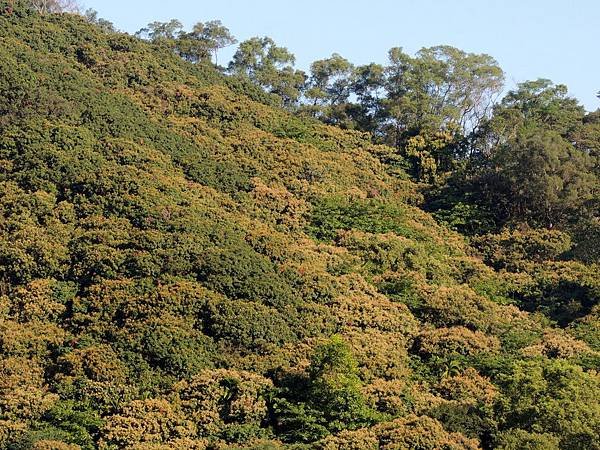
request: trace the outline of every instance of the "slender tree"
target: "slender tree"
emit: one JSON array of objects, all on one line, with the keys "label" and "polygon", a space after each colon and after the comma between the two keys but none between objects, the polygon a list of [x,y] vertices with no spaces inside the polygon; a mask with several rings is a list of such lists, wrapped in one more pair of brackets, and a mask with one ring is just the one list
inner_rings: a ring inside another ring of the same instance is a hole
[{"label": "slender tree", "polygon": [[370,64],[356,67],[353,76],[353,82],[351,90],[356,99],[356,103],[352,104],[349,113],[353,120],[356,129],[373,133],[376,139],[381,138],[380,125],[383,118],[383,106],[382,101],[384,97],[385,71],[383,65],[372,63]]}]

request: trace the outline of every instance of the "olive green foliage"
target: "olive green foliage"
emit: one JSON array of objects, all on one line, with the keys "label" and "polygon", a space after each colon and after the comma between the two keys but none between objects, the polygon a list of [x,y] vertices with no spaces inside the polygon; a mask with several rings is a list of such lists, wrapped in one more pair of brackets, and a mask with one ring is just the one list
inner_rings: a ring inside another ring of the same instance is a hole
[{"label": "olive green foliage", "polygon": [[530,229],[521,231],[511,230],[505,230],[498,235],[488,234],[477,237],[473,241],[474,246],[481,252],[485,262],[498,269],[518,270],[530,268],[531,263],[539,263],[549,260],[556,260],[566,253],[571,249],[571,239],[569,235],[558,230],[538,229]]},{"label": "olive green foliage", "polygon": [[559,449],[559,439],[554,435],[547,433],[530,433],[524,430],[518,429],[513,429],[500,435],[497,448],[505,450],[515,449],[540,450],[546,450]]},{"label": "olive green foliage", "polygon": [[216,64],[218,50],[227,47],[236,43],[237,41],[231,34],[227,28],[218,20],[215,20],[204,23],[200,22],[194,25],[193,30],[188,33],[182,33],[179,37],[177,45],[179,52],[184,59],[193,62],[197,62],[208,59],[214,55]]},{"label": "olive green foliage", "polygon": [[[90,10],[85,16],[36,12],[31,1],[0,1],[0,449],[219,449],[223,448],[422,449],[532,448],[595,449],[600,441],[598,364],[600,360],[599,286],[596,248],[582,239],[597,219],[593,212],[597,116],[586,115],[559,87],[543,83],[524,85],[498,106],[490,122],[488,104],[502,78],[494,60],[445,47],[426,48],[412,58],[396,48],[389,66],[354,66],[338,54],[314,64],[309,77],[293,68],[293,55],[266,37],[241,43],[228,74],[208,61],[234,38],[219,21],[202,22],[186,32],[178,21],[153,22],[136,37],[120,33]],[[440,198],[436,217],[458,228],[472,226],[469,241],[417,206],[459,184],[458,171],[473,168],[469,195]],[[506,182],[532,182],[514,189],[515,203],[500,202],[497,216],[483,200],[490,167]],[[480,157],[497,136],[492,158],[469,167],[464,160],[467,141]],[[522,160],[544,169],[524,181],[515,165]],[[409,176],[437,187],[425,195]],[[441,88],[449,90],[444,102],[437,94]],[[512,208],[528,220],[520,224]]]},{"label": "olive green foliage", "polygon": [[[183,30],[183,25],[178,19],[173,19],[168,22],[153,22],[136,32],[136,36],[151,41],[156,44],[171,48],[185,60],[194,63],[209,62],[214,55],[216,65],[219,50],[236,43],[237,41],[227,28],[218,20],[209,21],[205,23],[199,22],[194,25],[191,31],[187,32]],[[86,15],[90,21],[109,31],[115,31],[106,26],[106,21],[97,19],[93,12]]]},{"label": "olive green foliage", "polygon": [[295,335],[282,314],[276,309],[254,302],[225,300],[210,306],[207,312],[207,328],[210,335],[238,347],[250,350],[258,351],[266,348],[270,345],[281,345],[295,340]]},{"label": "olive green foliage", "polygon": [[516,138],[508,145],[499,147],[490,161],[482,180],[484,192],[498,209],[498,217],[519,218],[533,224],[550,226],[567,223],[570,217],[576,217],[593,198],[599,182],[592,171],[593,161],[588,155],[580,151],[554,131],[535,129],[520,131]]}]

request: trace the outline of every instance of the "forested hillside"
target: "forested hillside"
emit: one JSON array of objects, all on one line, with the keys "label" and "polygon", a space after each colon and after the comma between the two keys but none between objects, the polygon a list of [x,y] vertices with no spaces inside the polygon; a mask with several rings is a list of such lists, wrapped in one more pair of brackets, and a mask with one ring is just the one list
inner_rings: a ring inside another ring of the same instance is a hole
[{"label": "forested hillside", "polygon": [[[600,300],[598,198],[599,115],[585,112],[562,88],[544,80],[526,83],[493,105],[503,75],[493,60],[444,47],[412,57],[397,49],[390,53],[392,68],[355,68],[338,56],[314,64],[311,76],[297,72],[269,38],[242,43],[227,71],[210,62],[218,48],[235,42],[227,30],[210,23],[221,39],[207,46],[203,27],[186,34],[156,22],[135,36],[120,33],[101,18],[34,9],[29,1],[0,1],[0,448],[48,450],[97,449],[462,449],[600,449]],[[457,94],[449,105],[419,91],[420,69],[452,58],[478,66],[488,83],[480,87],[477,104]],[[264,50],[262,66],[249,64]]]}]

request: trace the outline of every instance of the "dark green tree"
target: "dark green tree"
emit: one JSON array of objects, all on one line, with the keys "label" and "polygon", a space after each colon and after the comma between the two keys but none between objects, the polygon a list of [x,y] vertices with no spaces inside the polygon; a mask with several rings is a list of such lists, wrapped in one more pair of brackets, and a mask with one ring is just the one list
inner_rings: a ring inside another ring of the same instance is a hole
[{"label": "dark green tree", "polygon": [[222,24],[220,20],[214,20],[203,23],[199,22],[195,24],[191,32],[183,33],[179,36],[177,47],[182,57],[187,60],[195,63],[204,60],[210,60],[213,56],[217,65],[218,61],[218,51],[222,49],[238,42],[228,29]]},{"label": "dark green tree", "polygon": [[310,76],[305,94],[310,109],[313,115],[329,123],[338,123],[343,122],[344,108],[348,101],[351,91],[354,68],[351,63],[340,55],[335,53],[329,58],[316,61],[311,64],[310,71]]},{"label": "dark green tree", "polygon": [[[446,222],[453,221],[459,206],[462,211],[478,212],[469,220],[488,222],[490,217],[497,227],[525,222],[532,226],[565,229],[579,228],[576,224],[584,220],[591,224],[598,208],[598,163],[597,152],[600,147],[594,114],[586,116],[583,107],[569,95],[565,85],[555,85],[549,80],[541,79],[521,83],[494,107],[493,116],[483,124],[469,143],[467,159],[461,171],[456,171],[443,193],[431,201],[447,211],[438,213]],[[475,234],[486,230],[470,230]]]},{"label": "dark green tree", "polygon": [[466,135],[477,128],[490,111],[494,100],[503,86],[503,73],[494,59],[488,55],[469,54],[448,45],[421,49],[414,58],[403,52],[401,48],[392,48],[389,53],[389,64],[386,68],[386,107],[389,118],[387,142],[399,146],[403,144],[405,138],[429,130],[435,131],[448,130]]},{"label": "dark green tree", "polygon": [[508,220],[526,221],[536,225],[550,227],[566,223],[577,215],[593,197],[598,185],[598,180],[592,171],[593,162],[589,156],[579,151],[556,132],[533,127],[520,130],[517,136],[496,149],[490,159],[489,165],[482,179],[484,194],[497,209],[499,215]]},{"label": "dark green tree", "polygon": [[154,42],[168,41],[173,41],[181,35],[183,29],[183,25],[178,19],[172,19],[168,22],[159,22],[157,21],[150,23],[145,27],[139,30],[135,34],[136,36],[141,38],[150,40]]},{"label": "dark green tree", "polygon": [[262,87],[268,92],[278,95],[286,106],[292,106],[298,101],[307,76],[301,71],[294,69],[295,57],[287,48],[277,46],[271,38],[265,37],[255,37],[241,43],[229,65],[230,73],[247,77]]}]

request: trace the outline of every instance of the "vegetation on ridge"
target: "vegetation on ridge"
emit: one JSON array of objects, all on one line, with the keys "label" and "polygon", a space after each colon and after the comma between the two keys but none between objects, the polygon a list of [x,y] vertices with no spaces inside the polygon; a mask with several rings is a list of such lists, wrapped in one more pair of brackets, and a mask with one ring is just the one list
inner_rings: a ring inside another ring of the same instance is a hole
[{"label": "vegetation on ridge", "polygon": [[[137,37],[116,32],[110,23],[93,15],[54,14],[34,1],[0,1],[0,449],[379,449],[600,449],[600,280],[598,276],[598,113],[587,113],[560,87],[543,80],[524,84],[491,108],[453,89],[445,63],[479,68],[485,81],[476,92],[490,101],[503,75],[492,58],[445,47],[424,50],[413,58],[394,48],[389,67],[354,67],[338,55],[314,64],[308,82],[293,66],[293,56],[266,37],[242,43],[227,75],[210,61],[217,50],[235,40],[225,27],[213,20],[184,33],[176,22],[152,24]],[[449,88],[451,103],[440,105],[434,91],[423,90],[418,73],[432,76],[427,85]],[[253,51],[263,56],[251,65]]]}]

